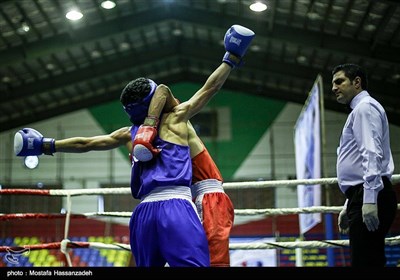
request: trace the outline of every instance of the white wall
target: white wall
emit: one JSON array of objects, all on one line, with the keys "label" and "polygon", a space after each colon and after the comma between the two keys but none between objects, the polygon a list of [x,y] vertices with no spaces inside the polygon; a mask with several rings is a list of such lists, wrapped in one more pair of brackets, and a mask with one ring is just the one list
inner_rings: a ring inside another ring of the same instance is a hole
[{"label": "white wall", "polygon": [[[22,158],[15,156],[13,152],[13,138],[17,129],[6,132],[0,134],[1,143],[0,148],[1,153],[0,158],[0,180],[1,184],[35,184],[38,182],[57,182],[58,178],[62,178],[63,182],[68,186],[69,182],[79,181],[81,187],[86,188],[87,181],[97,181],[101,183],[116,182],[129,182],[130,178],[130,165],[128,160],[118,150],[106,151],[99,151],[79,154],[59,153],[55,153],[54,156],[40,156],[40,163],[37,169],[30,170],[24,167],[22,162]],[[28,126],[41,132],[44,136],[59,139],[77,136],[91,136],[104,134],[104,132],[91,115],[85,110],[81,110],[77,112],[68,114],[55,118],[31,124]]]},{"label": "white wall", "polygon": [[[99,188],[102,183],[122,183],[129,188],[130,174],[130,164],[127,155],[123,155],[119,150],[83,153],[79,154],[55,153],[54,156],[40,156],[40,162],[38,168],[30,170],[23,165],[22,158],[15,156],[13,150],[13,141],[14,135],[17,129],[6,132],[0,134],[0,185],[25,186],[37,187],[38,183],[45,182],[42,188],[47,189],[61,181],[65,189],[80,189]],[[104,132],[86,109],[29,125],[28,126],[40,131],[44,136],[58,139],[79,136],[91,136],[104,134]],[[72,196],[71,213],[79,213],[94,212],[98,211],[98,196]],[[67,201],[65,197],[63,200],[63,207],[67,209]],[[130,219],[123,219],[123,222],[127,224]]]}]

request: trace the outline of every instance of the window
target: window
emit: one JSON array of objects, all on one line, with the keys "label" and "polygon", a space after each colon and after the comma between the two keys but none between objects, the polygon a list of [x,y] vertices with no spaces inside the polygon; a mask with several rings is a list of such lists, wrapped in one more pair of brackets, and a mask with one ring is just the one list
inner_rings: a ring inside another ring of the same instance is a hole
[{"label": "window", "polygon": [[220,140],[231,140],[231,126],[230,109],[227,107],[219,107],[217,108],[208,108],[204,109],[193,117],[191,120],[191,122],[194,128],[203,141]]}]

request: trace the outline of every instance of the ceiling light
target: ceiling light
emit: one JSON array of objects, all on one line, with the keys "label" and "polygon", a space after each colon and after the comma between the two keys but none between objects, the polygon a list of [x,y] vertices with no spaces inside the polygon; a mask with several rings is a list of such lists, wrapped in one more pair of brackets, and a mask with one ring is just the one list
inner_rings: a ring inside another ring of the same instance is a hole
[{"label": "ceiling light", "polygon": [[3,76],[2,78],[2,82],[5,83],[10,83],[11,82],[11,78],[8,76]]},{"label": "ceiling light", "polygon": [[357,26],[357,24],[353,22],[349,21],[346,21],[345,24],[349,26],[353,26],[351,27]]},{"label": "ceiling light", "polygon": [[311,12],[307,13],[307,15],[308,19],[313,20],[321,19],[320,18],[320,17],[318,13],[314,12]]},{"label": "ceiling light", "polygon": [[121,44],[120,42],[119,48],[121,51],[125,51],[130,49],[130,44],[126,42],[122,42]]},{"label": "ceiling light", "polygon": [[105,9],[113,9],[116,5],[114,1],[104,1],[101,3],[101,7]]},{"label": "ceiling light", "polygon": [[303,64],[307,62],[307,57],[302,55],[299,55],[296,59],[298,63]]},{"label": "ceiling light", "polygon": [[258,45],[253,45],[250,47],[250,51],[251,50],[255,52],[257,52],[261,50],[260,46]]},{"label": "ceiling light", "polygon": [[392,75],[392,79],[396,80],[400,80],[400,73],[397,73]]},{"label": "ceiling light", "polygon": [[173,35],[176,36],[181,36],[182,34],[182,30],[179,28],[175,28],[172,32]]},{"label": "ceiling light", "polygon": [[265,10],[267,9],[267,5],[264,3],[260,1],[257,1],[255,2],[248,7],[253,11],[258,12],[266,11]]},{"label": "ceiling light", "polygon": [[364,26],[364,30],[368,31],[372,31],[376,30],[376,26],[372,24],[368,24]]},{"label": "ceiling light", "polygon": [[25,22],[21,22],[21,26],[17,29],[17,31],[19,34],[23,34],[29,32],[30,28],[28,24]]},{"label": "ceiling light", "polygon": [[94,58],[98,58],[102,55],[101,54],[98,50],[93,50],[91,53],[91,57]]},{"label": "ceiling light", "polygon": [[81,19],[83,16],[84,15],[80,12],[76,10],[72,10],[70,11],[66,14],[66,18],[70,20],[75,21]]},{"label": "ceiling light", "polygon": [[46,64],[46,69],[49,70],[54,70],[55,69],[55,65],[51,63],[47,63],[49,64]]}]

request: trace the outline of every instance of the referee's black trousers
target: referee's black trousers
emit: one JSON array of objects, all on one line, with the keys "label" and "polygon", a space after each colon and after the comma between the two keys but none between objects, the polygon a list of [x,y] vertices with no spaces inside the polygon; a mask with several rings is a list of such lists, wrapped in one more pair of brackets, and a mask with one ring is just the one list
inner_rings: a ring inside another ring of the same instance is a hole
[{"label": "referee's black trousers", "polygon": [[347,214],[349,221],[349,236],[351,260],[351,267],[384,267],[387,261],[385,253],[385,239],[394,220],[397,212],[397,198],[390,181],[387,177],[383,177],[384,188],[378,193],[378,208],[379,226],[377,231],[369,231],[363,222],[362,215],[363,195],[364,189],[362,184],[351,187],[345,193],[348,199],[347,210]]}]

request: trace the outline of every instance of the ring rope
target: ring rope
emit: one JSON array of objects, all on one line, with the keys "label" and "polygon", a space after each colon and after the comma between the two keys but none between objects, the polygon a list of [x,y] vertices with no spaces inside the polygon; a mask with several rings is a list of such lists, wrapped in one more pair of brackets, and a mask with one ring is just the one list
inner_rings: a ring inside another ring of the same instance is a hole
[{"label": "ring rope", "polygon": [[[317,248],[337,248],[349,246],[349,240],[323,240],[319,241],[297,241],[275,242],[257,242],[229,243],[229,249],[236,250],[241,249],[245,250],[262,249],[293,249],[300,248],[304,249]],[[117,243],[108,244],[99,242],[72,242],[65,238],[63,241],[40,244],[17,246],[0,246],[0,252],[19,251],[23,249],[35,250],[50,249],[59,249],[63,250],[68,254],[68,249],[79,248],[108,249],[115,250],[124,250],[131,251],[129,244]],[[400,234],[399,236],[391,237],[385,239],[385,244],[391,246],[400,244]]]},{"label": "ring rope", "polygon": [[[268,216],[287,215],[291,214],[314,213],[339,213],[343,208],[343,206],[310,206],[312,207],[294,208],[287,208],[273,209],[275,208],[267,209],[235,209],[234,211],[235,215],[241,216],[258,215],[262,214]],[[398,204],[398,209],[400,209],[400,204]]]},{"label": "ring rope", "polygon": [[[283,242],[265,242],[243,243],[233,243],[229,245],[230,249],[285,249],[308,248],[306,249],[313,248],[322,248],[341,247],[345,247],[349,246],[349,240],[323,240],[321,241],[305,241]],[[385,244],[391,246],[395,245],[400,244],[400,235],[395,237],[385,238]]]},{"label": "ring rope", "polygon": [[[67,215],[63,214],[52,214],[32,213],[16,213],[12,214],[0,214],[0,221],[3,221],[15,219],[65,219]],[[84,214],[71,214],[70,217],[75,218],[85,218],[88,216]]]},{"label": "ring rope", "polygon": [[[20,194],[39,195],[62,196],[92,195],[111,194],[131,194],[131,188],[96,188],[94,189],[71,189],[67,190],[63,189],[50,189],[46,190],[28,189],[4,189],[0,190],[0,194]],[[301,179],[293,180],[259,181],[237,182],[223,182],[224,189],[251,188],[262,188],[282,186],[308,185],[329,184],[333,184],[337,183],[337,178],[323,178],[321,179]],[[400,174],[392,175],[392,182],[395,183],[400,182]]]},{"label": "ring rope", "polygon": [[[276,209],[272,208],[268,209],[235,209],[234,214],[238,216],[250,216],[255,215],[276,216],[281,215],[319,213],[339,213],[343,208],[343,206],[310,206],[312,207],[294,208],[284,208]],[[66,218],[66,214],[52,214],[30,213],[26,213],[6,214],[0,213],[0,220],[23,219],[36,219],[45,218],[49,219]],[[130,218],[133,212],[121,211],[117,212],[91,212],[79,214],[70,214],[71,217],[76,218],[83,218],[95,216],[100,216]],[[400,203],[396,206],[400,209]]]},{"label": "ring rope", "polygon": [[36,250],[49,249],[59,249],[62,251],[64,250],[67,255],[68,253],[68,249],[75,248],[87,248],[100,249],[104,249],[127,250],[131,252],[130,245],[121,243],[107,244],[99,242],[72,242],[67,239],[65,239],[60,242],[55,242],[40,244],[27,245],[19,246],[0,246],[0,252],[18,251],[22,249]]}]

